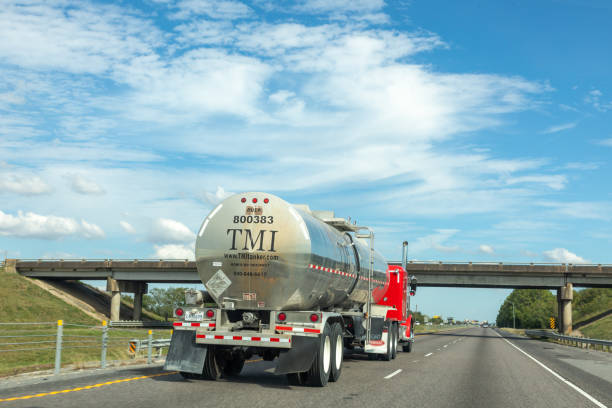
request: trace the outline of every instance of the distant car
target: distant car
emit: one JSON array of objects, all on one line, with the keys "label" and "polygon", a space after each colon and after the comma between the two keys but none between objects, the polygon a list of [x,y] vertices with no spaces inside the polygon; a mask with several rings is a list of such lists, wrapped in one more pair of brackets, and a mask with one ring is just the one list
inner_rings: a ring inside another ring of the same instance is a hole
[{"label": "distant car", "polygon": [[417,326],[421,324],[421,323],[417,321],[416,320],[415,325],[417,325]]},{"label": "distant car", "polygon": [[482,328],[487,328],[490,326],[488,324],[484,324],[483,323]]}]

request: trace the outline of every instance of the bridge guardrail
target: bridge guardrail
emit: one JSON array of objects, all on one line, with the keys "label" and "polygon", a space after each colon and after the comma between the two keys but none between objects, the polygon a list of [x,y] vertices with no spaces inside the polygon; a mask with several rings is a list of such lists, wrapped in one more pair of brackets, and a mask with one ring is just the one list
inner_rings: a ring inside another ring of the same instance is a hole
[{"label": "bridge guardrail", "polygon": [[602,350],[606,350],[606,347],[609,352],[612,348],[612,341],[608,340],[584,338],[569,336],[562,335],[548,331],[544,330],[525,330],[525,335],[533,337],[545,337],[550,338],[561,341],[563,343],[572,345],[573,343],[577,346],[582,347],[592,345],[597,346],[597,345],[601,346]]}]

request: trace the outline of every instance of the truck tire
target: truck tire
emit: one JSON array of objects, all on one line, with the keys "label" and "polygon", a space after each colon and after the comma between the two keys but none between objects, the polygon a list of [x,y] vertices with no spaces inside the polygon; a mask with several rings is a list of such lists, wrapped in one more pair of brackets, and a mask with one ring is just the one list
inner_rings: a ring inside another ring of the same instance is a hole
[{"label": "truck tire", "polygon": [[286,375],[289,385],[296,386],[300,386],[305,384],[305,377],[306,379],[305,373],[297,372],[299,373],[290,373]]},{"label": "truck tire", "polygon": [[394,322],[392,325],[393,339],[391,343],[392,348],[391,359],[395,359],[397,355],[398,340],[399,334],[398,327]]},{"label": "truck tire", "polygon": [[216,354],[215,346],[208,346],[206,357],[204,362],[204,366],[202,376],[203,379],[212,380],[214,381],[220,379],[222,372],[222,367],[220,363],[219,359]]},{"label": "truck tire", "polygon": [[184,372],[182,371],[178,373],[185,379],[194,379],[198,377],[198,374],[191,373],[189,372]]},{"label": "truck tire", "polygon": [[392,325],[390,324],[388,328],[387,335],[388,333],[386,344],[386,353],[381,355],[381,359],[384,361],[391,361],[392,359],[392,344],[394,340]]},{"label": "truck tire", "polygon": [[402,347],[402,351],[404,352],[408,352],[408,353],[412,351],[412,341],[408,341],[404,343],[403,343]]},{"label": "truck tire", "polygon": [[344,344],[343,333],[342,325],[336,321],[331,327],[331,346],[332,350],[331,367],[329,381],[334,382],[338,381],[340,377],[342,369],[343,361],[343,348]]},{"label": "truck tire", "polygon": [[320,344],[311,367],[307,373],[307,383],[311,386],[322,387],[328,384],[331,368],[331,358],[332,354],[331,343],[331,330],[329,324],[326,323],[319,339]]},{"label": "truck tire", "polygon": [[232,359],[227,361],[226,361],[223,367],[223,374],[229,376],[235,376],[239,375],[243,368],[245,363],[245,358],[236,357]]}]

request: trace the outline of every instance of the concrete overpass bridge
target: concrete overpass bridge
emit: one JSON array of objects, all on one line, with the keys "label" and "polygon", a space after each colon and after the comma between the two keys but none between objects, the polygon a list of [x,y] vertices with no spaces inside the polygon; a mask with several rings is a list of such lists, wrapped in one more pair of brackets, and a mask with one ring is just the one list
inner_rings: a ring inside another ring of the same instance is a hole
[{"label": "concrete overpass bridge", "polygon": [[[571,330],[571,303],[573,296],[572,287],[612,287],[612,265],[538,264],[534,263],[512,264],[505,263],[441,262],[420,262],[412,261],[407,264],[407,272],[416,277],[419,286],[432,287],[506,288],[511,289],[523,288],[556,289],[559,306],[559,326],[565,334]],[[105,259],[99,260],[28,260],[6,259],[6,272],[15,272],[31,278],[66,280],[105,280],[107,284],[107,291],[112,292],[110,320],[118,320],[121,292],[134,293],[134,320],[140,320],[142,297],[147,290],[147,283],[200,283],[195,262],[186,260],[152,260],[148,259],[120,260]],[[390,262],[390,264],[398,265],[402,262]]]}]

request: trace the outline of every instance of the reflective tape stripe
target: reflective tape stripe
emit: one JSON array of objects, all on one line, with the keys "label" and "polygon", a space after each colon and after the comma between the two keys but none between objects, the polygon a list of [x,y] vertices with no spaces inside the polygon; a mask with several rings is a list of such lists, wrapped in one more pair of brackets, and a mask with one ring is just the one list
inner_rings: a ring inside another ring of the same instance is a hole
[{"label": "reflective tape stripe", "polygon": [[196,338],[202,339],[219,340],[225,340],[246,341],[267,342],[290,343],[290,339],[286,338],[266,337],[243,336],[225,335],[201,334],[197,334]]},{"label": "reflective tape stripe", "polygon": [[[331,268],[313,264],[309,264],[308,267],[312,269],[319,270],[327,272],[345,277],[349,277],[354,279],[357,278],[360,280],[366,281],[370,280],[366,277],[360,276]],[[371,279],[371,283],[372,282],[379,285],[384,285],[386,282],[374,279]]]},{"label": "reflective tape stripe", "polygon": [[314,333],[318,334],[321,333],[321,330],[317,329],[308,328],[300,327],[280,326],[276,326],[275,330],[282,331],[288,331],[304,333]]},{"label": "reflective tape stripe", "polygon": [[182,327],[210,327],[208,328],[216,327],[216,323],[204,323],[184,322],[175,322],[174,321],[173,326]]}]

